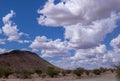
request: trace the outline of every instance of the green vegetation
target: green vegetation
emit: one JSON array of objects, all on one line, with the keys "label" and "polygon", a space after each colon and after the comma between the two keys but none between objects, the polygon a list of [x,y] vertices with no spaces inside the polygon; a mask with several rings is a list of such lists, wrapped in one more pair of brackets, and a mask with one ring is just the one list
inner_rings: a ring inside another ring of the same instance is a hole
[{"label": "green vegetation", "polygon": [[9,75],[12,74],[11,70],[7,68],[3,67],[0,67],[0,77],[3,77],[8,78]]},{"label": "green vegetation", "polygon": [[67,76],[65,75],[68,74],[72,73],[72,70],[62,70],[61,72],[63,76]]},{"label": "green vegetation", "polygon": [[52,67],[48,67],[46,73],[48,75],[51,77],[57,76],[59,73],[59,71]]},{"label": "green vegetation", "polygon": [[43,74],[42,73],[42,71],[38,69],[39,70],[35,70],[35,74],[36,73],[39,75]]},{"label": "green vegetation", "polygon": [[119,81],[120,81],[120,66],[118,69],[117,67],[116,73],[116,77],[118,80]]},{"label": "green vegetation", "polygon": [[107,72],[106,71],[106,69],[102,67],[100,69],[101,73]]},{"label": "green vegetation", "polygon": [[90,73],[90,71],[89,70],[85,70],[85,73],[88,77]]},{"label": "green vegetation", "polygon": [[27,78],[31,78],[31,74],[35,74],[34,73],[33,71],[23,70],[25,71],[16,72],[16,77],[19,78],[25,78],[23,79]]},{"label": "green vegetation", "polygon": [[[87,70],[83,68],[78,68],[74,70],[59,70],[53,67],[49,67],[45,70],[43,71],[39,69],[34,70],[30,71],[32,70],[24,70],[17,72],[11,72],[11,70],[7,68],[4,68],[0,67],[0,77],[2,78],[6,78],[11,74],[15,75],[17,78],[24,78],[22,79],[28,78],[32,78],[32,76],[31,75],[35,73],[39,75],[40,77],[45,78],[46,76],[55,77],[60,76],[58,75],[62,76],[60,75],[65,76],[69,74],[73,74],[72,73],[77,76],[78,76],[78,78],[82,76],[84,72],[87,76],[88,76],[93,73],[96,75],[101,75],[99,74],[103,73],[107,71],[112,71],[110,70],[114,71],[114,69],[108,69],[102,68],[102,67],[98,69],[88,70]],[[116,66],[116,76],[118,80],[119,81],[120,81],[120,65],[118,66]]]},{"label": "green vegetation", "polygon": [[110,69],[111,72],[114,73],[114,69]]},{"label": "green vegetation", "polygon": [[116,77],[118,81],[120,81],[120,63],[117,65],[115,65],[116,71]]},{"label": "green vegetation", "polygon": [[93,72],[95,75],[100,75],[101,73],[100,69],[94,69]]},{"label": "green vegetation", "polygon": [[63,76],[66,76],[67,72],[66,74],[66,71],[62,70],[64,71],[61,72]]},{"label": "green vegetation", "polygon": [[70,70],[66,70],[66,73],[69,74],[73,71]]},{"label": "green vegetation", "polygon": [[64,70],[61,71],[61,72],[63,76],[66,76],[67,72]]},{"label": "green vegetation", "polygon": [[84,68],[78,68],[72,72],[74,73],[74,74],[78,76],[81,76],[84,72],[85,71]]}]

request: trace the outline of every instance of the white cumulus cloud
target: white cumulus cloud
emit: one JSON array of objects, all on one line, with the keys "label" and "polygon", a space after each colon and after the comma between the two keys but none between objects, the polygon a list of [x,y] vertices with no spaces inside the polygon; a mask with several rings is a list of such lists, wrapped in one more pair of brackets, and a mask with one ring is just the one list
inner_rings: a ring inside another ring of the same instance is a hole
[{"label": "white cumulus cloud", "polygon": [[37,36],[34,40],[30,46],[30,48],[34,49],[35,50],[41,50],[42,56],[43,57],[57,57],[62,56],[60,57],[64,56],[68,56],[69,55],[67,42],[63,41],[65,42],[63,42],[59,39],[54,40],[54,41],[50,39],[46,38],[48,37],[42,36]]},{"label": "white cumulus cloud", "polygon": [[116,23],[118,22],[116,22],[120,17],[119,13],[118,15],[114,13],[112,14],[111,15],[111,16],[105,19],[103,19],[95,21],[90,25],[84,25],[84,26],[79,23],[75,25],[67,26],[65,28],[65,38],[70,40],[70,46],[76,49],[84,49],[94,47],[99,45],[101,41],[103,41],[107,34],[112,32],[117,26]]},{"label": "white cumulus cloud", "polygon": [[0,54],[7,52],[7,49],[3,48],[0,48]]},{"label": "white cumulus cloud", "polygon": [[62,26],[71,25],[79,23],[86,24],[91,23],[93,21],[100,19],[109,17],[111,13],[112,12],[120,9],[120,1],[118,0],[67,0],[62,2],[62,0],[60,3],[56,4],[54,4],[54,0],[48,0],[48,2],[47,2],[42,10],[38,10],[39,15],[40,14],[44,14],[42,15],[38,18],[38,20],[39,24],[55,26]]},{"label": "white cumulus cloud", "polygon": [[120,34],[110,42],[110,44],[113,48],[115,51],[120,53]]},{"label": "white cumulus cloud", "polygon": [[38,18],[38,23],[44,25],[57,27],[58,26],[63,26],[65,29],[65,39],[69,39],[70,41],[70,45],[72,48],[79,49],[90,48],[99,45],[101,41],[103,41],[105,37],[108,33],[110,33],[117,27],[116,24],[118,19],[120,19],[120,12],[119,14],[120,6],[120,1],[118,0],[90,0],[92,1],[86,0],[70,0],[62,1],[57,4],[54,3],[54,0],[47,0],[49,1],[45,4],[43,9],[39,9],[38,12],[39,14],[43,14]]},{"label": "white cumulus cloud", "polygon": [[2,18],[4,25],[2,28],[2,30],[4,34],[5,35],[9,38],[6,39],[9,41],[15,41],[20,42],[23,40],[20,40],[21,36],[26,35],[25,33],[19,31],[18,27],[17,26],[11,19],[11,17],[12,19],[15,14],[16,13],[12,10],[11,9],[10,13],[9,13],[4,17]]},{"label": "white cumulus cloud", "polygon": [[86,60],[87,59],[98,58],[102,58],[100,57],[104,55],[103,54],[107,53],[106,46],[104,45],[99,45],[99,46],[94,48],[88,49],[81,49],[77,50],[75,54],[72,58],[74,60],[76,60],[79,59],[77,60],[81,59]]},{"label": "white cumulus cloud", "polygon": [[83,67],[87,69],[92,69],[102,67],[108,67],[106,68],[111,67],[113,67],[113,65],[119,62],[120,54],[119,56],[120,51],[119,53],[114,51],[115,50],[107,50],[105,45],[100,45],[94,48],[88,49],[82,49],[76,50],[75,54],[72,56],[65,58],[60,59],[62,60],[54,61],[49,61],[53,64],[54,64],[59,67],[66,69],[74,69],[78,67]]},{"label": "white cumulus cloud", "polygon": [[[119,50],[118,50],[120,46],[119,36],[111,41],[110,45],[113,47],[113,50],[107,50],[106,45],[100,43],[105,40],[105,38],[107,34],[112,33],[113,30],[117,27],[118,27],[117,23],[120,18],[120,0],[62,0],[58,3],[56,4],[55,5],[54,0],[48,0],[44,6],[43,9],[39,9],[38,12],[39,15],[40,13],[40,17],[38,19],[38,23],[41,25],[51,26],[56,27],[61,26],[66,29],[65,30],[64,35],[64,40],[66,41],[60,42],[62,41],[58,42],[50,40],[46,40],[46,42],[44,43],[42,42],[40,47],[38,44],[39,43],[34,40],[30,47],[32,48],[39,49],[37,48],[43,49],[41,53],[45,53],[44,56],[48,56],[53,54],[54,57],[57,53],[58,52],[62,52],[60,51],[52,50],[59,48],[59,50],[62,48],[62,50],[67,50],[65,53],[69,52],[70,53],[69,51],[74,50],[75,52],[72,56],[65,58],[63,56],[62,60],[56,61],[52,61],[51,63],[61,67],[67,68],[71,67],[71,68],[83,66],[88,67],[92,67],[109,66],[113,63],[118,62]],[[49,49],[52,47],[52,48],[50,51]],[[66,65],[67,66],[62,66],[62,65]],[[57,46],[60,45],[60,47]]]}]

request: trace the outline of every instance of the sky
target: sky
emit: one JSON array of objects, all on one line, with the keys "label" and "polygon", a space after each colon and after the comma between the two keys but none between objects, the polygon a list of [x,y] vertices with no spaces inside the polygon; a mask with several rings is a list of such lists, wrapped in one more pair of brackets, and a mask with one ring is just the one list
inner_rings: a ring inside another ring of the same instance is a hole
[{"label": "sky", "polygon": [[120,62],[119,57],[120,59],[120,22],[120,0],[29,0],[31,1],[23,0],[17,0],[19,1],[14,0],[8,1],[10,0],[1,0],[0,3],[0,53],[9,52],[7,51],[16,50],[28,50],[36,53],[41,57],[45,59],[56,66],[66,69],[74,69],[80,67],[87,68],[85,69],[90,69],[102,67],[111,67],[119,62]]}]

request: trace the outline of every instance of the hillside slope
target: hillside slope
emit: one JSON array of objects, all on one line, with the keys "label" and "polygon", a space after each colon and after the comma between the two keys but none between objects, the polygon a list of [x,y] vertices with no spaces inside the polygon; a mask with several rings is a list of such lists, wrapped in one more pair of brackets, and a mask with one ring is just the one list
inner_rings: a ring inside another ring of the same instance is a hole
[{"label": "hillside slope", "polygon": [[28,51],[23,51],[15,50],[7,53],[1,54],[0,55],[0,67],[5,67],[9,68],[13,71],[17,71],[28,70],[35,70],[40,69],[41,70],[45,70],[49,67],[52,67],[57,68],[51,64],[40,57],[36,54],[32,52]]}]

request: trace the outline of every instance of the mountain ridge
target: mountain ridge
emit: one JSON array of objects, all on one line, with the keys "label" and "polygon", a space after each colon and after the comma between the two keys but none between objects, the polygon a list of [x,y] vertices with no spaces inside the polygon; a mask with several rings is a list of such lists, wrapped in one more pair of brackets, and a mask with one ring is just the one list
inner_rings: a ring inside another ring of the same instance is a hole
[{"label": "mountain ridge", "polygon": [[38,69],[44,71],[49,67],[53,67],[59,69],[57,67],[51,64],[45,60],[35,53],[28,51],[13,50],[13,51],[8,52],[1,54],[0,55],[0,67],[6,67],[10,69],[14,72],[16,71],[31,70],[32,71],[33,70],[37,70]]}]

